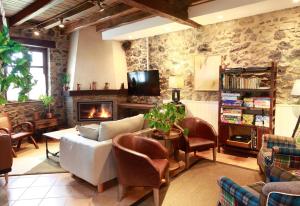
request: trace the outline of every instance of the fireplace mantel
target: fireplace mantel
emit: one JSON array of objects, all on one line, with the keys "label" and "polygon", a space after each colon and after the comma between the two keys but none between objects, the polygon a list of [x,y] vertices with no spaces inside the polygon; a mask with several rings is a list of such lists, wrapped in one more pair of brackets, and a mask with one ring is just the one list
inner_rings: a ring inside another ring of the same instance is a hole
[{"label": "fireplace mantel", "polygon": [[124,96],[128,94],[128,90],[126,89],[122,89],[116,90],[110,89],[108,90],[71,90],[64,93],[65,96],[87,96],[104,95],[122,95]]}]

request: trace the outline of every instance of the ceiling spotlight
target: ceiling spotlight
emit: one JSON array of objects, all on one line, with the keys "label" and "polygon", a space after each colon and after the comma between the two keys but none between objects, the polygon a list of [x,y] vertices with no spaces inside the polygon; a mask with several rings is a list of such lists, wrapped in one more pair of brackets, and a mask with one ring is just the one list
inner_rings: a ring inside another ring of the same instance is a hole
[{"label": "ceiling spotlight", "polygon": [[39,29],[35,28],[33,31],[34,36],[39,36],[40,34],[40,33]]},{"label": "ceiling spotlight", "polygon": [[225,16],[220,15],[216,18],[221,19],[225,18],[223,17]]},{"label": "ceiling spotlight", "polygon": [[103,12],[105,10],[101,5],[99,11],[99,12]]},{"label": "ceiling spotlight", "polygon": [[300,1],[300,0],[293,0],[293,3],[299,3]]},{"label": "ceiling spotlight", "polygon": [[99,12],[101,12],[105,10],[106,4],[105,5],[104,0],[95,0],[94,3],[96,5],[99,7]]},{"label": "ceiling spotlight", "polygon": [[63,23],[63,19],[60,19],[60,24],[58,25],[60,28],[64,28],[65,26]]}]

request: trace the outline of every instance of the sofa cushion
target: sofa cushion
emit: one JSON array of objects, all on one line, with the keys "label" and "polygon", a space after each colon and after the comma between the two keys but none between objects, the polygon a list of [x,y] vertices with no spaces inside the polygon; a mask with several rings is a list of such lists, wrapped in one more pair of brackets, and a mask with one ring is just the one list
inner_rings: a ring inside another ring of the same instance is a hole
[{"label": "sofa cushion", "polygon": [[300,181],[291,181],[287,182],[272,182],[268,183],[262,188],[262,192],[267,196],[270,192],[277,192],[291,194],[295,194],[300,195]]},{"label": "sofa cushion", "polygon": [[139,115],[115,121],[102,122],[100,125],[98,142],[99,141],[103,141],[106,140],[111,139],[116,136],[123,133],[129,133],[138,131],[142,129],[144,124],[144,118],[142,114]]},{"label": "sofa cushion", "polygon": [[98,140],[99,132],[99,125],[91,125],[81,126],[77,125],[76,128],[79,131],[80,135],[80,136],[93,140]]}]

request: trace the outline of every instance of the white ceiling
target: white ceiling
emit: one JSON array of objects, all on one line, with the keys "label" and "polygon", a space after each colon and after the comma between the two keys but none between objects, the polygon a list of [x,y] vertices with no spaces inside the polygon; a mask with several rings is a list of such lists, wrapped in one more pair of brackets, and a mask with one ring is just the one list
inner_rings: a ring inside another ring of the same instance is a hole
[{"label": "white ceiling", "polygon": [[[206,25],[255,15],[283,9],[295,7],[300,5],[300,0],[216,0],[211,2],[190,7],[189,12],[189,17],[195,21],[202,25]],[[153,36],[162,34],[182,30],[190,27],[181,24],[175,23],[167,19],[159,17],[154,17],[145,20],[122,26],[102,32],[102,40],[128,40],[141,38]]]}]

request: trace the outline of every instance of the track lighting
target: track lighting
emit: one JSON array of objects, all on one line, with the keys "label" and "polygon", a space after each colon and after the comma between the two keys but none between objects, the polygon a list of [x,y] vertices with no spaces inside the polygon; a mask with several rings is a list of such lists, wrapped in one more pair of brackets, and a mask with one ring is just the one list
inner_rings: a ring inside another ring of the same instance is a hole
[{"label": "track lighting", "polygon": [[105,10],[106,4],[105,5],[104,0],[94,0],[93,3],[99,7],[99,12],[101,12]]},{"label": "track lighting", "polygon": [[60,19],[60,24],[58,25],[60,28],[64,28],[65,26],[63,23],[63,18]]}]

